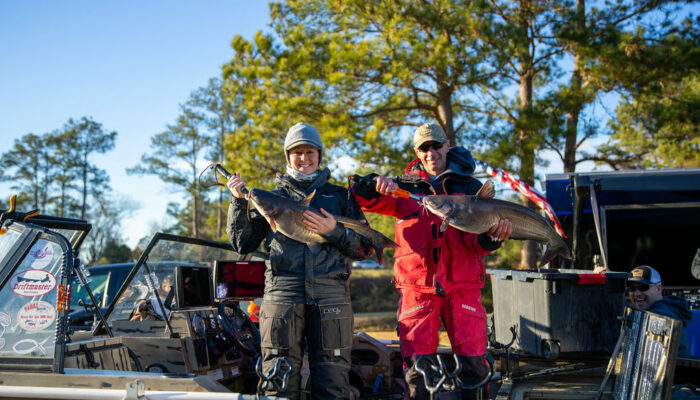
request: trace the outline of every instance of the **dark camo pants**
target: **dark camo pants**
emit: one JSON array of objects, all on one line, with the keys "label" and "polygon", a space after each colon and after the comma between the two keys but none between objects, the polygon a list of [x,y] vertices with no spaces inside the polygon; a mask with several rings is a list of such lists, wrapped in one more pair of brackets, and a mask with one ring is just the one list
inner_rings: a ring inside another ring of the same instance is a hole
[{"label": "dark camo pants", "polygon": [[287,390],[283,392],[274,389],[266,391],[264,395],[272,395],[296,400],[300,398],[301,371],[305,342],[307,346],[310,372],[308,389],[312,399],[349,399],[349,375],[353,320],[352,309],[349,301],[324,304],[303,304],[272,301],[263,301],[260,312],[260,328],[262,343],[263,371],[267,375],[279,357],[285,357],[293,364],[293,370],[289,377]]}]

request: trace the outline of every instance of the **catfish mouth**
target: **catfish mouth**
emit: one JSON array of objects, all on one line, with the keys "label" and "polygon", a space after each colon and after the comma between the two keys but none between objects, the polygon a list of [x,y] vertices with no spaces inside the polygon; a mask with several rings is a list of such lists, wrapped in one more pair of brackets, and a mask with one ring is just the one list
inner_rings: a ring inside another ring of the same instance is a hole
[{"label": "catfish mouth", "polygon": [[275,209],[274,204],[269,201],[264,203],[264,198],[267,192],[256,189],[252,189],[248,195],[248,208],[247,212],[249,221],[250,219],[250,206],[252,205],[263,217],[266,220],[273,231],[277,231],[277,226],[273,216]]},{"label": "catfish mouth", "polygon": [[432,196],[427,196],[423,198],[423,203],[424,207],[435,215],[444,218],[448,213],[448,207],[442,202],[436,202]]},{"label": "catfish mouth", "polygon": [[273,212],[274,208],[269,203],[264,201],[264,193],[258,189],[252,189],[248,195],[248,200],[251,205],[261,214],[267,218]]}]

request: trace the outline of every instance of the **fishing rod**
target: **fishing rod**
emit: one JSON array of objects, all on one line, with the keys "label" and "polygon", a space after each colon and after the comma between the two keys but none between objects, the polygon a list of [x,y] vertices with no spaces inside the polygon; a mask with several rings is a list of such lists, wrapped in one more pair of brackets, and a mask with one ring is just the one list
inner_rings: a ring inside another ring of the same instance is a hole
[{"label": "fishing rod", "polygon": [[[225,178],[227,182],[234,175],[229,172],[219,163],[213,163],[208,165],[203,169],[198,178],[198,182],[201,187],[206,188],[210,188],[214,186],[220,186],[227,187],[226,183],[221,183],[218,178],[217,173]],[[211,170],[214,176],[214,183],[208,185],[202,182],[201,178],[207,170]],[[249,192],[248,186],[245,186],[241,190],[246,196]]]},{"label": "fishing rod", "polygon": [[[392,197],[399,198],[415,200],[420,204],[422,204],[423,195],[415,194],[403,189],[398,188],[392,193]],[[376,178],[372,179],[357,175],[350,175],[349,178],[353,181],[357,183],[363,183],[368,185],[375,186],[376,184]]]}]

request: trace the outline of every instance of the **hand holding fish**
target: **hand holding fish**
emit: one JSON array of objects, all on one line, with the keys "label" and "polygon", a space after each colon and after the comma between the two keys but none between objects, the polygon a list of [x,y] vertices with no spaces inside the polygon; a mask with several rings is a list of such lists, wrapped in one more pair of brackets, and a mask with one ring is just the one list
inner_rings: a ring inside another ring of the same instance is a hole
[{"label": "hand holding fish", "polygon": [[507,219],[500,219],[498,223],[492,227],[487,231],[487,235],[492,238],[493,241],[504,241],[508,239],[512,233],[513,229],[512,223]]},{"label": "hand holding fish", "polygon": [[245,194],[242,189],[246,186],[246,182],[240,179],[240,173],[235,173],[227,182],[227,186],[234,197],[239,198],[245,198]]},{"label": "hand holding fish", "polygon": [[398,188],[398,184],[393,180],[389,178],[381,176],[377,176],[375,179],[376,183],[376,190],[379,194],[386,195],[392,195]]},{"label": "hand holding fish", "polygon": [[324,215],[320,215],[312,211],[308,210],[303,213],[304,219],[304,223],[307,229],[313,232],[317,233],[321,235],[326,235],[330,233],[335,229],[336,225],[336,221],[333,215],[329,213],[321,207],[320,212]]}]

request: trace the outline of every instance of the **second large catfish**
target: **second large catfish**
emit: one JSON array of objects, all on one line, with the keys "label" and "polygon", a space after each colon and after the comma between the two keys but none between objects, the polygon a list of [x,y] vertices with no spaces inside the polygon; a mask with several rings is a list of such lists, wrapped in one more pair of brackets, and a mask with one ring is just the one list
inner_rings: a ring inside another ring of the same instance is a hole
[{"label": "second large catfish", "polygon": [[500,219],[507,219],[512,223],[513,231],[509,238],[523,240],[534,240],[547,245],[546,250],[541,260],[540,267],[550,262],[557,254],[566,258],[570,258],[570,251],[560,235],[553,229],[545,218],[530,209],[514,203],[493,198],[494,191],[492,182],[487,181],[475,195],[440,195],[424,196],[423,205],[434,214],[442,218],[444,223],[463,231],[477,234],[485,232],[498,223]]}]

